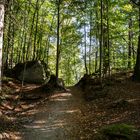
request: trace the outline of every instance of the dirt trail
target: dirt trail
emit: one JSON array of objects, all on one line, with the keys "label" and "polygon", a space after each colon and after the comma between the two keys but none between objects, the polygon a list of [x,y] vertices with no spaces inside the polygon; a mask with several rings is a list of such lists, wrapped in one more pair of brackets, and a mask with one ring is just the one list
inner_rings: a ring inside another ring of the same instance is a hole
[{"label": "dirt trail", "polygon": [[71,88],[70,91],[61,93],[57,93],[51,97],[49,101],[47,101],[38,107],[37,110],[33,110],[29,113],[33,114],[33,121],[25,125],[25,129],[24,129],[22,134],[23,134],[22,139],[27,140],[76,140],[81,139],[79,135],[78,134],[80,130],[79,128],[80,126],[79,120],[78,118],[82,117],[82,113],[81,112],[80,107],[84,102],[82,98],[79,98],[80,94],[78,90],[75,88]]}]

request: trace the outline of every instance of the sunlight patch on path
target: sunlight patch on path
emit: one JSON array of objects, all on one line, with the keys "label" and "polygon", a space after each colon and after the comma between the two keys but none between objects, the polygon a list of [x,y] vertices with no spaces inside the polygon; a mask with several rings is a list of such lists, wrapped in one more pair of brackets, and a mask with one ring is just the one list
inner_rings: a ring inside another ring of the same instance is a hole
[{"label": "sunlight patch on path", "polygon": [[5,132],[3,133],[1,133],[0,136],[0,140],[21,140],[22,139],[19,132],[6,132],[8,133]]},{"label": "sunlight patch on path", "polygon": [[34,120],[31,124],[27,124],[25,125],[25,129],[23,135],[23,139],[28,140],[72,140],[77,140],[76,136],[74,136],[73,132],[76,132],[78,126],[77,122],[75,118],[80,115],[81,112],[79,108],[77,108],[78,101],[77,100],[72,94],[68,92],[65,93],[56,93],[55,95],[51,96],[50,100],[45,103],[38,108],[38,110],[34,116]]}]

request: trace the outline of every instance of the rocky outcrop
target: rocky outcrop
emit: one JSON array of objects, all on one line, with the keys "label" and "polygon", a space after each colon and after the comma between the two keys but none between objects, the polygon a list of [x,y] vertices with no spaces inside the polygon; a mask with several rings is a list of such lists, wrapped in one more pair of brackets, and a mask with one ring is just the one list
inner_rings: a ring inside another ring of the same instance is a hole
[{"label": "rocky outcrop", "polygon": [[76,86],[80,87],[83,91],[84,95],[83,95],[85,100],[87,101],[91,101],[97,99],[102,98],[106,96],[108,92],[108,90],[103,83],[101,83],[99,78],[92,75],[89,75],[85,74],[81,79],[76,85]]},{"label": "rocky outcrop", "polygon": [[37,61],[28,61],[24,63],[19,63],[13,68],[12,72],[14,77],[21,81],[23,80],[28,83],[36,83],[41,84],[48,80],[50,77],[50,71],[47,65],[48,64],[44,64],[46,63],[41,61],[35,60]]}]

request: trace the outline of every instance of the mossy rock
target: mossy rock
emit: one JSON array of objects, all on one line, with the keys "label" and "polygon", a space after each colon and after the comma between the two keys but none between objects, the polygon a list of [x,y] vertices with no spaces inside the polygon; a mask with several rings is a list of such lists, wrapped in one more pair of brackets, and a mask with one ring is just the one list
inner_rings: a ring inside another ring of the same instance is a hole
[{"label": "mossy rock", "polygon": [[28,61],[23,63],[19,63],[13,68],[14,78],[15,78],[21,81],[23,80],[23,76],[24,77],[24,81],[28,83],[31,83],[42,84],[48,81],[50,77],[50,73],[51,73],[49,68],[47,64],[44,62],[39,60],[35,60],[33,61]]},{"label": "mossy rock", "polygon": [[136,140],[137,134],[138,131],[136,130],[134,126],[129,125],[125,124],[112,124],[114,125],[109,125],[102,128],[101,127],[101,131],[100,129],[99,132],[96,138],[96,140]]}]

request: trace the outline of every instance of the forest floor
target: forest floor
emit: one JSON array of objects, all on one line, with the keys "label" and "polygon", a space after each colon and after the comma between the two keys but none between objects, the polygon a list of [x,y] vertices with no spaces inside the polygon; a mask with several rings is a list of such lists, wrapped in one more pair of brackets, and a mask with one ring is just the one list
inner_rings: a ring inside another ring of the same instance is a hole
[{"label": "forest floor", "polygon": [[[133,125],[139,129],[140,129],[140,83],[135,83],[131,81],[127,80],[122,80],[111,85],[106,88],[108,88],[108,92],[107,96],[88,102],[84,100],[82,92],[80,88],[76,87],[70,87],[64,92],[56,92],[49,96],[46,94],[40,92],[37,85],[26,85],[23,91],[26,95],[31,93],[34,96],[42,94],[43,98],[39,99],[31,100],[18,100],[18,95],[21,86],[20,83],[13,81],[8,82],[3,85],[4,93],[4,99],[1,99],[0,104],[0,139],[4,139],[31,140],[89,140],[94,140],[94,137],[99,129],[103,126],[110,124],[122,123],[129,124]],[[114,103],[122,99],[129,101],[124,106],[114,105]],[[16,99],[17,103],[15,104]]]}]

